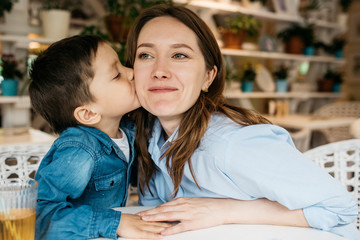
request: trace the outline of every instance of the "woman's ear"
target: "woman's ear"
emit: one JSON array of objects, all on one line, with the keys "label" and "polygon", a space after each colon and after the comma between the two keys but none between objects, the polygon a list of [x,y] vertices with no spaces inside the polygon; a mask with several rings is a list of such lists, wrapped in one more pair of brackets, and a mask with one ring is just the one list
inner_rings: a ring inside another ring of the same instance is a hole
[{"label": "woman's ear", "polygon": [[202,89],[203,91],[207,91],[207,90],[211,85],[217,74],[217,68],[214,64],[214,67],[210,70],[208,70],[206,75],[204,85],[203,83]]},{"label": "woman's ear", "polygon": [[89,126],[90,125],[94,125],[100,122],[101,118],[101,116],[100,114],[95,112],[87,105],[83,105],[78,107],[74,110],[74,116],[77,121],[81,124]]}]

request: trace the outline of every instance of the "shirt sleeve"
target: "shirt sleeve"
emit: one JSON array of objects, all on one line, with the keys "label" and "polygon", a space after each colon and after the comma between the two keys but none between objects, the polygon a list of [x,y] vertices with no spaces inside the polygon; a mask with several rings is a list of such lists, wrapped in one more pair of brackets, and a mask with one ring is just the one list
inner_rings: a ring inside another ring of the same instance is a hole
[{"label": "shirt sleeve", "polygon": [[328,230],[334,227],[354,222],[358,213],[357,203],[341,183],[334,179],[326,172],[317,166],[294,147],[290,136],[287,131],[279,127],[271,125],[248,126],[241,129],[239,134],[234,134],[228,143],[228,148],[225,152],[225,161],[220,163],[224,173],[244,191],[254,198],[266,198],[273,201],[276,201],[290,209],[303,209],[304,214],[310,226],[317,229]]},{"label": "shirt sleeve", "polygon": [[84,239],[102,237],[117,239],[116,231],[120,221],[121,213],[111,209],[97,210],[88,205],[81,205],[75,206],[68,200],[79,198],[82,194],[90,181],[94,168],[94,161],[89,153],[79,147],[69,146],[58,148],[50,157],[53,159],[45,166],[41,166],[37,173],[36,178],[39,183],[37,209],[36,232],[36,239]]}]

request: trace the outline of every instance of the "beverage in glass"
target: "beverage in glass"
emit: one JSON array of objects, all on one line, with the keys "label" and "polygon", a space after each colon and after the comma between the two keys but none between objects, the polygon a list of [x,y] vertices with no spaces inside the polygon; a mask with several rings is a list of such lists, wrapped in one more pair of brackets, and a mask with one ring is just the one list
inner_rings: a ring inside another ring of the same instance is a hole
[{"label": "beverage in glass", "polygon": [[36,208],[36,204],[38,184],[36,180],[32,179],[23,179],[18,178],[14,179],[10,179],[0,180],[0,240],[34,240],[35,230]]}]

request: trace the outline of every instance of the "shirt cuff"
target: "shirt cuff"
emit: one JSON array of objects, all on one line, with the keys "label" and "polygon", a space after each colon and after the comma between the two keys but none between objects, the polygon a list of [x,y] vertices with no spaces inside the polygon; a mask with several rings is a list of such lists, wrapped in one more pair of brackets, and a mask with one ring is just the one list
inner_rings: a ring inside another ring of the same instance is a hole
[{"label": "shirt cuff", "polygon": [[95,209],[91,222],[90,232],[91,231],[90,235],[93,238],[103,237],[113,239],[117,239],[117,231],[120,221],[121,217],[121,213],[122,212],[111,209],[103,209],[99,211],[96,211]]}]

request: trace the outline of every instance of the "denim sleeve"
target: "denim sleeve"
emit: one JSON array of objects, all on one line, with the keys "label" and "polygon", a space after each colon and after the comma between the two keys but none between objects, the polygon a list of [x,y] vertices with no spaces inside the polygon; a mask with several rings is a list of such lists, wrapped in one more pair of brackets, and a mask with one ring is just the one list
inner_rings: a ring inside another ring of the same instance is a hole
[{"label": "denim sleeve", "polygon": [[308,222],[311,227],[332,232],[338,227],[353,223],[358,214],[357,203],[343,185],[307,158],[294,147],[289,135],[284,129],[270,125],[261,127],[243,128],[242,133],[234,136],[228,143],[224,150],[226,161],[219,161],[218,163],[223,172],[243,191],[254,198],[266,198],[273,201],[276,201],[290,209],[303,209],[304,214]]},{"label": "denim sleeve", "polygon": [[117,239],[116,231],[120,221],[121,213],[111,209],[95,211],[91,206],[85,205],[74,206],[69,200],[79,198],[84,191],[92,175],[94,168],[94,161],[91,155],[86,151],[76,146],[67,146],[56,150],[53,154],[47,155],[52,159],[49,161],[45,160],[46,164],[40,166],[36,176],[39,183],[37,208],[36,231],[36,239],[84,239],[102,237]]}]

